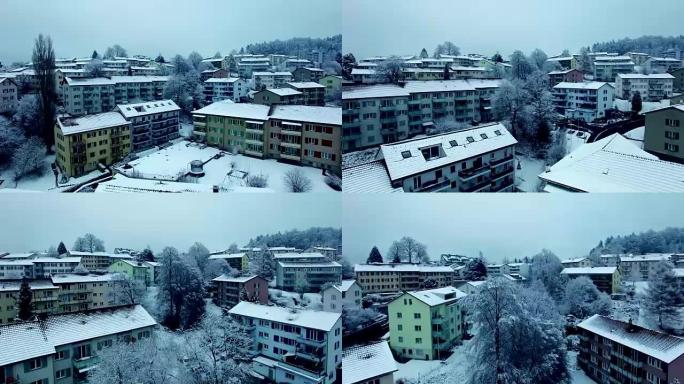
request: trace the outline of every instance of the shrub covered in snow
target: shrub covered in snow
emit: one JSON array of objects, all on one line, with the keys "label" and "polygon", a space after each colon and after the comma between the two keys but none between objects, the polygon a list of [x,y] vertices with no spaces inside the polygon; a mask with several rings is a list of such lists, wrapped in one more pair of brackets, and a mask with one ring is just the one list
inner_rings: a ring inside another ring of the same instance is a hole
[{"label": "shrub covered in snow", "polygon": [[300,169],[296,168],[286,172],[284,178],[285,186],[289,192],[299,193],[306,192],[310,191],[312,187],[312,183],[310,179],[306,176],[303,173]]},{"label": "shrub covered in snow", "polygon": [[14,180],[17,181],[30,174],[41,174],[44,170],[44,162],[46,151],[46,147],[40,139],[36,137],[31,137],[17,148],[12,157],[12,163],[14,171]]}]

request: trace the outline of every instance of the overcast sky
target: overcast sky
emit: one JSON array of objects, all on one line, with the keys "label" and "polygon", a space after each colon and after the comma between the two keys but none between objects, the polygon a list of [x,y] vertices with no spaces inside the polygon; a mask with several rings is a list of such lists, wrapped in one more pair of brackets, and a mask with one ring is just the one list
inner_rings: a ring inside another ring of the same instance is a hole
[{"label": "overcast sky", "polygon": [[513,258],[534,255],[544,248],[550,249],[562,258],[585,256],[599,241],[610,236],[683,225],[684,209],[684,196],[672,194],[435,194],[359,195],[344,195],[343,228],[343,249],[345,256],[355,263],[364,262],[374,244],[384,256],[392,242],[406,235],[424,243],[434,261],[443,253],[453,253],[476,257],[481,250],[488,261],[501,261],[504,257]]},{"label": "overcast sky", "polygon": [[682,35],[681,18],[684,7],[684,0],[579,0],[565,1],[537,0],[493,1],[429,0],[415,1],[393,0],[343,0],[343,52],[353,52],[357,59],[378,55],[401,54],[418,54],[422,48],[426,48],[431,56],[436,45],[448,40],[460,47],[462,53],[480,53],[489,56],[498,51],[507,56],[518,48],[528,53],[535,48],[541,48],[550,55],[559,54],[566,48],[573,51],[596,42],[650,34],[659,35]]},{"label": "overcast sky", "polygon": [[52,36],[57,57],[90,56],[94,49],[102,54],[107,47],[117,43],[127,49],[129,55],[138,54],[154,56],[161,53],[168,58],[178,53],[185,55],[195,50],[204,56],[213,56],[216,51],[226,54],[249,43],[296,37],[325,37],[341,33],[341,9],[340,0],[193,0],[121,0],[113,1],[73,0],[48,1],[44,0],[1,0],[0,5],[0,34],[3,38],[0,47],[0,61],[7,63],[30,60],[34,38],[40,33]]},{"label": "overcast sky", "polygon": [[104,240],[107,250],[112,252],[115,247],[142,249],[149,245],[156,253],[169,244],[185,252],[194,241],[200,241],[211,250],[227,248],[233,242],[243,246],[251,237],[295,229],[305,229],[314,226],[341,228],[341,206],[339,194],[277,194],[236,194],[216,196],[199,194],[167,195],[125,195],[105,196],[98,194],[58,194],[28,193],[24,194],[2,194],[0,202],[0,251],[23,252],[34,250],[44,250],[62,240],[69,249],[79,235],[90,232]]}]

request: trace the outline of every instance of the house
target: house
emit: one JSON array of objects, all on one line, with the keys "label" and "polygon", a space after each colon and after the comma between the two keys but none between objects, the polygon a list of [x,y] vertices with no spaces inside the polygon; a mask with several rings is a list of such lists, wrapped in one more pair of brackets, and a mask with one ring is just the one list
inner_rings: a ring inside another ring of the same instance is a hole
[{"label": "house", "polygon": [[469,281],[459,287],[459,291],[460,290],[469,295],[475,294],[479,292],[482,286],[482,285],[486,283],[485,281]]},{"label": "house", "polygon": [[342,267],[339,263],[330,260],[321,254],[313,252],[311,253],[282,253],[273,256],[276,266],[275,270],[276,288],[284,290],[293,291],[318,292],[325,283],[341,284],[341,279]]},{"label": "house", "polygon": [[648,75],[638,74],[618,74],[616,78],[616,97],[631,101],[638,91],[643,101],[658,101],[670,98],[673,93],[673,88],[674,76],[666,73],[661,74],[652,74]]},{"label": "house", "polygon": [[14,111],[18,105],[18,88],[16,82],[12,78],[4,77],[0,76],[0,113],[5,113]]},{"label": "house", "polygon": [[384,78],[381,74],[378,74],[376,70],[371,68],[353,68],[351,72],[352,81],[357,84],[374,84],[383,82]]},{"label": "house", "polygon": [[587,122],[591,122],[596,119],[605,117],[608,109],[612,108],[614,97],[614,88],[610,83],[593,81],[594,82],[580,82],[576,83],[562,82],[554,86],[552,90],[553,102],[557,112],[570,119],[579,119]]},{"label": "house", "polygon": [[287,82],[286,86],[302,93],[302,102],[304,105],[317,106],[321,106],[325,105],[325,93],[326,87],[316,82]]},{"label": "house", "polygon": [[644,150],[657,156],[662,159],[680,163],[684,163],[684,135],[682,135],[682,130],[684,119],[684,104],[679,104],[650,111],[645,113],[646,125],[644,136]]},{"label": "house", "polygon": [[589,277],[599,290],[610,295],[618,292],[620,288],[621,277],[617,267],[587,267],[583,268],[563,268],[561,275],[571,278],[583,276]]},{"label": "house", "polygon": [[238,102],[243,98],[246,97],[249,90],[246,81],[239,78],[232,77],[224,78],[220,78],[212,77],[203,82],[203,91],[206,103],[211,103],[226,100],[230,100]]},{"label": "house", "polygon": [[561,260],[561,265],[562,263],[563,268],[587,268],[592,266],[592,263],[590,259],[586,257],[580,257],[578,258],[574,258]]},{"label": "house", "polygon": [[211,104],[193,112],[193,135],[198,140],[222,149],[231,150],[255,157],[280,159],[332,171],[337,174],[341,174],[341,108],[295,105],[283,105],[269,106],[247,103],[235,103],[224,101]]},{"label": "house", "polygon": [[577,69],[567,69],[565,70],[552,71],[548,73],[549,81],[549,86],[553,87],[560,83],[579,83],[583,82],[584,78],[584,73]]},{"label": "house", "polygon": [[671,261],[672,254],[666,253],[649,253],[651,254],[637,255],[624,255],[619,257],[619,271],[624,280],[633,281],[647,281],[656,271],[658,264]]},{"label": "house", "polygon": [[62,173],[67,177],[78,177],[97,169],[100,164],[106,166],[122,159],[132,151],[132,145],[131,122],[127,120],[118,112],[106,112],[79,117],[58,116],[54,130],[56,151],[56,163]]},{"label": "house", "polygon": [[150,273],[150,269],[149,265],[141,261],[136,261],[129,259],[121,259],[113,262],[109,267],[109,272],[114,273],[120,273],[126,275],[131,280],[139,283],[145,286],[149,286],[153,285],[153,273]]},{"label": "house", "polygon": [[325,71],[319,68],[304,67],[300,67],[295,69],[292,73],[293,78],[295,82],[319,82],[321,78],[325,75]]},{"label": "house", "polygon": [[381,146],[381,151],[387,171],[393,187],[401,187],[406,192],[485,192],[508,192],[514,190],[515,168],[513,164],[516,140],[501,123],[493,123],[428,137],[411,139]]},{"label": "house", "polygon": [[255,90],[259,90],[275,88],[285,88],[287,82],[293,81],[293,76],[291,72],[252,72],[252,79],[253,85]]},{"label": "house", "polygon": [[110,346],[119,341],[133,342],[151,337],[157,325],[156,321],[139,305],[81,313],[77,313],[48,316],[45,320],[0,325],[0,343],[3,347],[3,351],[0,355],[0,383],[59,383],[69,384],[81,382],[87,379],[89,370],[95,367],[100,362],[99,351]]},{"label": "house", "polygon": [[380,341],[368,345],[354,346],[343,349],[342,366],[342,384],[394,384],[394,374],[398,369],[391,350],[387,341]]},{"label": "house", "polygon": [[304,94],[301,92],[291,88],[271,88],[255,92],[253,99],[254,103],[259,104],[268,105],[268,106],[277,104],[282,105],[291,105],[304,104]]},{"label": "house", "polygon": [[351,308],[358,309],[362,309],[362,290],[358,283],[354,280],[343,280],[338,284],[333,284],[324,289],[321,293],[322,297],[323,311],[342,313],[342,310]]},{"label": "house", "polygon": [[212,78],[228,78],[230,77],[230,73],[227,69],[223,69],[215,68],[214,69],[210,69],[204,70],[200,73],[200,81],[204,82],[209,79]]},{"label": "house", "polygon": [[77,266],[81,265],[81,257],[64,257],[62,258],[46,257],[41,256],[31,260],[34,265],[33,269],[34,274],[34,278],[50,277],[52,275],[63,273],[72,273]]},{"label": "house", "polygon": [[341,94],[342,86],[342,77],[335,75],[325,75],[319,79],[318,83],[325,86],[325,94],[326,98],[330,98],[335,95]]},{"label": "house", "polygon": [[580,350],[577,357],[577,364],[589,377],[597,382],[626,383],[671,383],[684,382],[684,339],[659,332],[626,322],[599,315],[594,315],[578,324],[580,340]]},{"label": "house", "polygon": [[247,271],[249,267],[249,257],[247,252],[230,253],[229,251],[224,251],[220,252],[216,252],[212,253],[209,257],[210,260],[223,260],[233,269],[240,271]]},{"label": "house", "polygon": [[141,103],[118,105],[116,109],[125,119],[131,123],[132,147],[132,152],[139,152],[166,143],[179,137],[179,120],[180,108],[171,100],[161,100]]},{"label": "house", "polygon": [[376,293],[391,293],[405,291],[422,289],[429,280],[431,285],[435,283],[437,287],[444,287],[449,286],[453,283],[454,277],[454,270],[448,266],[424,265],[404,263],[398,263],[394,264],[361,264],[353,266],[357,282],[365,294]]},{"label": "house", "polygon": [[584,144],[552,166],[538,176],[545,183],[544,192],[613,192],[617,193],[632,192],[684,192],[684,186],[681,182],[684,178],[684,165],[660,160],[655,156],[641,149],[630,140],[617,133],[591,143]]},{"label": "house", "polygon": [[399,358],[426,360],[443,359],[450,355],[451,349],[457,341],[461,340],[466,330],[463,309],[459,302],[466,294],[451,286],[433,289],[407,292],[390,302],[388,307],[390,347]]},{"label": "house", "polygon": [[218,306],[231,308],[241,301],[246,301],[264,304],[269,304],[268,289],[268,281],[259,276],[231,276],[224,274],[212,280],[216,287],[215,301]]},{"label": "house", "polygon": [[342,365],[342,323],[340,314],[336,313],[306,310],[297,310],[281,307],[269,306],[242,301],[229,310],[230,315],[242,324],[249,330],[253,343],[252,374],[264,381],[313,384],[333,384],[337,379],[337,369]]}]

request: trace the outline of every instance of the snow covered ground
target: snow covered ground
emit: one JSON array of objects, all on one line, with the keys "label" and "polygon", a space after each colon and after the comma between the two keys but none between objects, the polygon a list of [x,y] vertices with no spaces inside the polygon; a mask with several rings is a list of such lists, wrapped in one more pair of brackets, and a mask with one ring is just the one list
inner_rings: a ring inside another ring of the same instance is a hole
[{"label": "snow covered ground", "polygon": [[269,299],[278,306],[282,306],[290,308],[303,308],[313,310],[322,310],[322,296],[318,293],[305,293],[301,295],[298,293],[269,288]]},{"label": "snow covered ground", "polygon": [[469,342],[467,341],[461,346],[455,347],[451,356],[444,361],[436,360],[429,361],[421,360],[410,360],[405,363],[397,363],[398,370],[395,374],[395,380],[402,378],[405,379],[415,380],[422,384],[438,384],[466,384],[470,362]]},{"label": "snow covered ground", "polygon": [[[668,100],[662,100],[658,102],[652,102],[642,101],[642,109],[639,114],[642,114],[657,109],[669,106],[671,102]],[[622,112],[631,112],[631,100],[615,99],[613,106],[617,109]]]},{"label": "snow covered ground", "polygon": [[325,183],[325,178],[320,169],[289,164],[279,162],[273,159],[260,159],[239,155],[233,155],[219,149],[181,140],[166,148],[146,154],[135,160],[129,162],[130,168],[118,167],[117,171],[130,177],[136,177],[149,179],[175,181],[188,172],[192,161],[199,160],[205,163],[203,169],[205,175],[192,181],[200,184],[221,186],[227,189],[232,189],[245,186],[245,176],[250,175],[264,175],[268,177],[268,189],[278,192],[288,192],[284,180],[285,173],[293,169],[300,169],[303,174],[311,180],[312,186],[311,192],[336,192]]},{"label": "snow covered ground", "polygon": [[193,124],[191,123],[185,123],[181,122],[180,125],[179,133],[181,137],[188,138],[192,136],[193,130]]},{"label": "snow covered ground", "polygon": [[589,138],[589,134],[587,132],[572,130],[570,129],[565,131],[566,149],[566,153],[572,152],[579,148],[581,145],[585,144],[587,139]]},{"label": "snow covered ground", "polygon": [[[23,178],[15,185],[13,178],[13,171],[10,167],[0,171],[0,180],[4,180],[0,185],[0,191],[5,190],[8,192],[12,189],[27,191],[61,192],[70,187],[90,180],[102,175],[102,171],[96,170],[77,178],[71,178],[65,183],[55,186],[55,176],[51,168],[51,164],[55,161],[55,154],[45,157],[44,164],[45,162],[43,173],[39,176],[28,176]],[[61,176],[58,176],[57,180],[61,181]]]},{"label": "snow covered ground", "polygon": [[537,177],[541,173],[545,171],[545,161],[541,159],[536,159],[529,156],[516,155],[516,168],[516,181],[516,186],[520,191],[527,192],[538,192],[538,188],[542,181]]},{"label": "snow covered ground", "polygon": [[571,380],[571,384],[595,384],[597,383],[590,378],[579,368],[578,368],[576,363],[577,357],[577,351],[568,351],[567,356],[568,368],[570,372]]}]

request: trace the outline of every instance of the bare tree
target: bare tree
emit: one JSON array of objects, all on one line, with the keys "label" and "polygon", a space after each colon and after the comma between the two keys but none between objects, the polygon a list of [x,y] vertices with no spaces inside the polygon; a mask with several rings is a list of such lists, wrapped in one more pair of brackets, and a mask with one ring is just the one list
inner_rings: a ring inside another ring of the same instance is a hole
[{"label": "bare tree", "polygon": [[112,276],[111,282],[113,286],[109,293],[110,297],[108,298],[111,303],[118,305],[130,305],[139,303],[145,293],[145,285],[143,282],[134,280],[122,273],[117,273]]},{"label": "bare tree", "polygon": [[73,251],[90,252],[105,252],[104,242],[91,233],[86,233],[84,236],[77,238],[72,249]]},{"label": "bare tree", "polygon": [[406,261],[409,263],[415,262],[417,263],[429,261],[429,257],[427,253],[427,250],[425,245],[408,236],[403,236],[400,240],[393,242],[388,253],[394,259],[398,258],[402,261]]},{"label": "bare tree", "polygon": [[309,192],[312,188],[312,183],[310,179],[304,175],[300,168],[296,168],[287,172],[284,177],[285,185],[289,192],[299,193],[304,192]]},{"label": "bare tree", "polygon": [[53,126],[56,109],[55,104],[56,96],[54,76],[55,64],[55,55],[51,38],[40,34],[35,41],[35,45],[33,51],[32,60],[38,85],[38,92],[40,96],[41,122],[42,127],[41,130],[43,140],[50,152],[54,141]]}]

